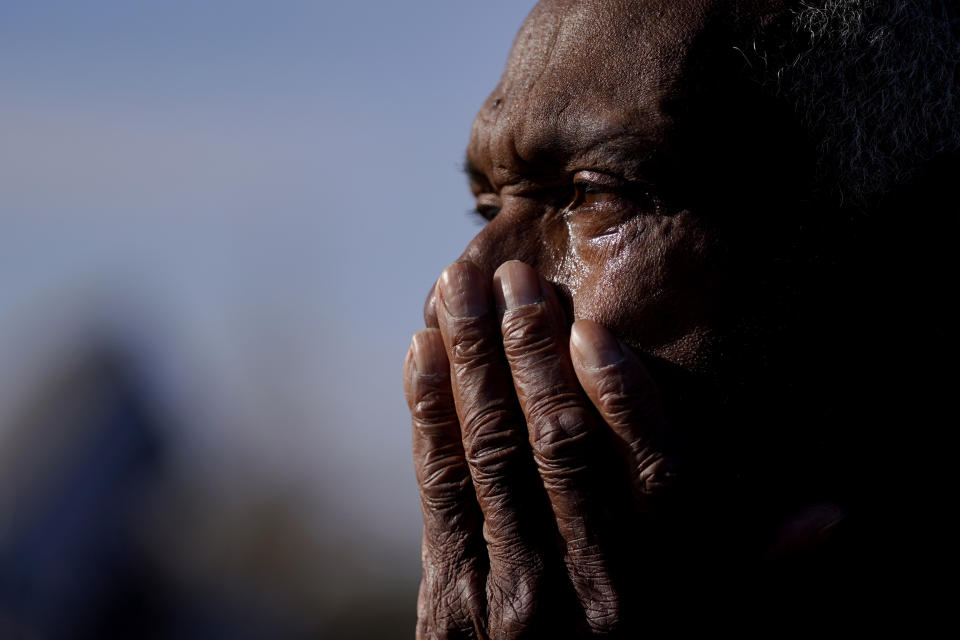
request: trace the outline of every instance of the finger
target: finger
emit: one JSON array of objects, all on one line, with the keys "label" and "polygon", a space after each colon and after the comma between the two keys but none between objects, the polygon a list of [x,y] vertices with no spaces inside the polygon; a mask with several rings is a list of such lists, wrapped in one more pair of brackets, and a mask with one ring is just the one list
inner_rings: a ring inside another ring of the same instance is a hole
[{"label": "finger", "polygon": [[440,277],[437,288],[436,315],[451,366],[453,391],[467,461],[484,521],[484,532],[490,564],[487,586],[489,631],[492,638],[511,638],[535,628],[537,614],[546,604],[545,566],[542,541],[545,533],[556,534],[530,454],[525,421],[518,405],[501,344],[499,324],[493,306],[488,280],[475,264],[460,261],[447,268]]},{"label": "finger", "polygon": [[623,613],[613,576],[613,559],[609,536],[609,504],[604,504],[609,492],[604,491],[603,464],[609,435],[595,421],[589,401],[580,387],[572,367],[561,308],[548,284],[530,267],[512,260],[501,266],[494,275],[494,292],[504,312],[501,323],[504,351],[511,370],[516,392],[528,426],[528,438],[561,535],[565,541],[567,570],[584,610],[585,618],[592,632],[613,633]]},{"label": "finger", "polygon": [[481,517],[473,492],[468,468],[464,456],[450,385],[449,368],[440,333],[435,329],[427,329],[415,334],[404,364],[404,383],[406,398],[412,419],[414,465],[420,493],[423,516],[423,573],[418,605],[418,637],[457,638],[475,638],[484,621],[486,560],[481,531]]},{"label": "finger", "polygon": [[430,289],[424,303],[423,314],[425,325],[428,328],[438,328],[438,321],[435,307],[437,298],[437,284],[435,283]]},{"label": "finger", "polygon": [[667,452],[666,425],[657,387],[646,368],[635,354],[621,343],[604,327],[589,320],[577,320],[571,330],[571,356],[575,372],[582,387],[604,421],[613,431],[617,444],[627,459],[628,468],[638,505],[642,508],[652,508],[664,500],[676,485],[676,463]]}]

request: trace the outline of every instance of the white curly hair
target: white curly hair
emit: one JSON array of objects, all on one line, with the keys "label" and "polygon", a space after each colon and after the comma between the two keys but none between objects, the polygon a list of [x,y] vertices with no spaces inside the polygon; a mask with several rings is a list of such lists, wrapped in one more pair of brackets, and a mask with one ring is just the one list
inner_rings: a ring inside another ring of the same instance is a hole
[{"label": "white curly hair", "polygon": [[960,151],[960,2],[956,0],[806,0],[799,3],[792,15],[790,43],[780,39],[775,46],[759,43],[753,48],[763,57],[764,83],[791,105],[817,149],[816,189],[820,196],[865,209],[897,185],[911,179],[933,156]]}]

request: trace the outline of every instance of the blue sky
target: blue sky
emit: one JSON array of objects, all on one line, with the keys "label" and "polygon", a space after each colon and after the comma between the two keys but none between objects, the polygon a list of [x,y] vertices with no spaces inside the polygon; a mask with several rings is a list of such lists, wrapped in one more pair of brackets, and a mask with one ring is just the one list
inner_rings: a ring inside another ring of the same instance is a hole
[{"label": "blue sky", "polygon": [[[421,326],[420,308],[428,286],[478,230],[460,165],[472,115],[496,82],[514,34],[533,1],[442,2],[51,2],[33,0],[0,3],[0,405],[9,406],[90,331],[105,331],[130,344],[146,359],[155,387],[183,423],[182,458],[222,467],[222,474],[259,474],[318,502],[317,519],[335,516],[416,556],[419,520],[398,371],[411,334]],[[0,438],[7,415],[0,411]]]}]

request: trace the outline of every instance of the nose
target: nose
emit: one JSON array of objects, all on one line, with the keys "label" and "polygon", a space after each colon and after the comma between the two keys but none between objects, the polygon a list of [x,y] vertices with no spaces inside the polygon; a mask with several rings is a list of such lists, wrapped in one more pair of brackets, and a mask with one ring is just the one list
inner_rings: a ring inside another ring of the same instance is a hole
[{"label": "nose", "polygon": [[[548,279],[549,265],[543,264],[541,253],[544,248],[542,234],[535,224],[526,221],[526,216],[504,209],[474,237],[458,259],[458,261],[470,261],[477,265],[487,278],[492,279],[494,273],[499,266],[509,260],[520,260],[540,271]],[[438,327],[434,306],[436,298],[436,282],[429,289],[424,306],[424,319],[427,327]]]},{"label": "nose", "polygon": [[[498,252],[494,255],[488,248],[491,242],[485,238],[481,238],[485,232],[481,232],[471,242],[457,261],[470,261],[477,265],[488,278],[492,278],[493,273],[499,265],[512,258],[506,257],[501,257]],[[435,307],[436,299],[436,280],[430,287],[424,303],[423,311],[425,326],[429,328],[439,328]]]},{"label": "nose", "polygon": [[[499,215],[473,238],[457,261],[470,261],[477,265],[486,276],[492,279],[493,273],[499,265],[510,259],[524,259],[516,254],[514,243],[509,240],[509,225],[504,224]],[[431,286],[424,304],[424,319],[426,327],[439,328],[435,309],[436,295],[436,281]]]}]

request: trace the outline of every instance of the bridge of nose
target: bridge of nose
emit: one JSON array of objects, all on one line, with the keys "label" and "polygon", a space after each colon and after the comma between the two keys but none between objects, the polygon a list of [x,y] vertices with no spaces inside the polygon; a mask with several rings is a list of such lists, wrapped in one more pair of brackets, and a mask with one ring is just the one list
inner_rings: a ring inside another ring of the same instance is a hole
[{"label": "bridge of nose", "polygon": [[[544,221],[524,211],[512,210],[507,207],[475,236],[457,260],[474,262],[492,283],[493,274],[500,265],[510,260],[519,260],[531,266],[550,281],[558,272],[558,264],[563,258],[558,248],[547,244]],[[424,306],[424,319],[428,327],[437,327],[434,306],[436,295],[434,282],[429,291]]]}]

